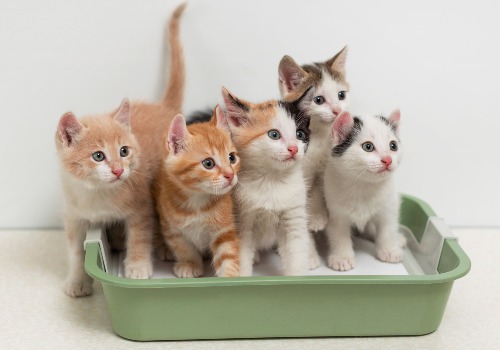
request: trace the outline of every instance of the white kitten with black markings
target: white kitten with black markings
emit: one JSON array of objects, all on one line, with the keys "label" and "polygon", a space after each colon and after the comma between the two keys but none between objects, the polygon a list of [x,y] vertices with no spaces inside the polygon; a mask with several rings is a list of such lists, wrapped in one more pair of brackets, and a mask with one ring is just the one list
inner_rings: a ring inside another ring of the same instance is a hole
[{"label": "white kitten with black markings", "polygon": [[309,64],[300,66],[289,56],[284,56],[279,65],[279,84],[281,96],[287,101],[293,101],[300,97],[308,87],[312,89],[310,98],[302,100],[299,106],[300,110],[305,111],[311,118],[310,126],[311,136],[307,154],[304,161],[304,176],[308,193],[308,203],[309,229],[314,232],[324,229],[328,219],[323,192],[323,185],[322,180],[327,158],[325,154],[330,146],[330,135],[331,126],[336,116],[347,108],[349,97],[349,85],[345,78],[345,66],[347,54],[347,47],[345,47],[333,57],[325,62]]},{"label": "white kitten with black markings", "polygon": [[394,174],[401,160],[402,150],[399,134],[400,113],[397,109],[387,118],[381,116],[353,117],[347,112],[340,114],[333,124],[331,134],[333,139],[331,153],[324,174],[325,197],[329,213],[329,218],[326,230],[329,246],[328,266],[334,270],[345,271],[353,269],[355,265],[355,258],[351,236],[351,227],[374,238],[377,258],[382,261],[394,263],[402,261],[405,242],[404,237],[398,233],[398,226],[400,199],[395,187]]}]

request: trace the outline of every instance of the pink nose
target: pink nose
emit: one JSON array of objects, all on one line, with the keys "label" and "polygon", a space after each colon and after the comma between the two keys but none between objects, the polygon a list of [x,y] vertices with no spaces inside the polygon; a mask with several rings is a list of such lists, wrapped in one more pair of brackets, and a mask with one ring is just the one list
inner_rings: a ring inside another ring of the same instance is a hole
[{"label": "pink nose", "polygon": [[334,105],[332,109],[332,113],[336,116],[341,113],[341,107],[338,105]]},{"label": "pink nose", "polygon": [[225,173],[224,176],[229,182],[233,182],[232,181],[234,177],[234,173],[230,172],[232,173]]},{"label": "pink nose", "polygon": [[295,155],[298,151],[298,147],[296,146],[288,146],[288,150],[291,156],[294,157]]},{"label": "pink nose", "polygon": [[387,169],[392,163],[392,158],[389,156],[385,156],[381,158],[381,162],[385,164]]},{"label": "pink nose", "polygon": [[117,178],[121,178],[119,177],[123,174],[124,170],[123,168],[118,168],[120,169],[113,169],[112,172]]}]

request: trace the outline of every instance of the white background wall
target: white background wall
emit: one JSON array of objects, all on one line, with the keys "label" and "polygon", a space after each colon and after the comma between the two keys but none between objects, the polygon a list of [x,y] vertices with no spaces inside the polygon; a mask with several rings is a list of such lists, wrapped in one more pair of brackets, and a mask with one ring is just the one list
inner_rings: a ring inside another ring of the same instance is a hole
[{"label": "white background wall", "polygon": [[[301,63],[328,59],[347,43],[349,47],[347,70],[351,88],[351,112],[387,113],[397,107],[402,109],[405,158],[398,175],[400,190],[425,199],[451,225],[500,226],[500,119],[498,102],[500,75],[500,6],[494,1],[336,1],[262,1],[191,1],[183,17],[182,34],[187,60],[186,113],[221,101],[220,88],[223,84],[237,95],[255,101],[278,97],[277,66],[282,54],[289,54]],[[69,109],[80,115],[113,109],[126,96],[134,99],[157,100],[164,93],[166,52],[164,31],[168,17],[178,1],[156,0],[69,0],[1,0],[0,5],[0,167],[0,228],[60,227],[61,194],[58,185],[58,168],[53,137],[59,117]]]}]

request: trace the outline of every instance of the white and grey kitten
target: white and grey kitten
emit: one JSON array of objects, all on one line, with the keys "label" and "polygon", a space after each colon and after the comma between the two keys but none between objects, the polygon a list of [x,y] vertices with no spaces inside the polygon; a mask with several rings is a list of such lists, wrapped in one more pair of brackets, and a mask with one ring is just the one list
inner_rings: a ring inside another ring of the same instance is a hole
[{"label": "white and grey kitten", "polygon": [[235,189],[235,199],[238,213],[240,242],[240,276],[251,276],[254,260],[258,260],[258,250],[270,250],[277,245],[282,264],[284,275],[304,275],[309,267],[309,249],[311,237],[307,229],[306,200],[306,189],[303,176],[302,162],[309,138],[309,118],[298,110],[298,102],[269,101],[257,104],[244,101],[233,96],[223,88],[223,95],[227,110],[227,114],[233,141],[241,158],[241,168],[239,178],[239,184]]},{"label": "white and grey kitten", "polygon": [[399,134],[400,113],[397,109],[387,118],[381,116],[353,117],[347,112],[343,112],[335,120],[332,127],[332,150],[324,174],[325,196],[329,214],[329,219],[326,229],[329,245],[328,266],[334,270],[345,271],[353,269],[355,265],[355,259],[351,234],[351,227],[374,238],[377,258],[386,262],[396,263],[403,260],[404,237],[398,233],[398,224],[400,200],[394,184],[394,173],[401,161],[402,149]]},{"label": "white and grey kitten", "polygon": [[327,159],[325,155],[330,145],[330,140],[329,136],[332,123],[336,116],[347,108],[349,97],[349,85],[345,78],[345,65],[347,54],[347,47],[345,47],[333,57],[325,62],[309,64],[300,66],[289,56],[284,56],[279,65],[279,85],[282,98],[288,101],[294,101],[305,92],[308,88],[312,89],[310,97],[301,101],[299,108],[311,117],[310,125],[311,137],[304,163],[304,175],[308,192],[308,204],[309,228],[312,232],[323,230],[327,222],[327,212],[324,199],[322,179]]}]

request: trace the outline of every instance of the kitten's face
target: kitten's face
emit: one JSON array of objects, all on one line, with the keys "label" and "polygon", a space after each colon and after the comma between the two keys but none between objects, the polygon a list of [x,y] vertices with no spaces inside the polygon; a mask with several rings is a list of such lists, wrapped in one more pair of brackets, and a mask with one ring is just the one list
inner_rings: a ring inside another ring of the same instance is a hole
[{"label": "kitten's face", "polygon": [[260,167],[267,169],[285,170],[298,165],[306,152],[309,139],[309,117],[298,111],[298,103],[271,101],[258,104],[253,104],[234,97],[224,88],[223,93],[226,104],[228,119],[234,143],[240,151],[247,167]]},{"label": "kitten's face", "polygon": [[169,134],[168,149],[169,153],[166,160],[166,166],[171,175],[186,189],[190,191],[218,195],[227,194],[238,182],[237,174],[240,164],[238,153],[231,140],[230,134],[222,110],[218,107],[210,122],[192,124],[186,127],[184,118],[180,115],[173,119]]},{"label": "kitten's face", "polygon": [[86,117],[78,121],[73,114],[67,113],[61,118],[56,138],[58,153],[64,168],[67,172],[84,183],[89,188],[106,188],[116,186],[123,183],[132,175],[138,164],[138,145],[135,137],[131,134],[129,124],[129,109],[128,102],[124,101],[117,114],[95,117]]},{"label": "kitten's face", "polygon": [[400,115],[399,111],[394,111],[389,118],[377,116],[361,117],[352,117],[346,112],[342,114],[336,119],[332,128],[333,140],[332,156],[336,158],[336,163],[343,172],[354,178],[372,182],[385,179],[391,175],[397,168],[402,158],[402,147],[399,136],[399,125]]},{"label": "kitten's face", "polygon": [[307,88],[312,87],[313,91],[309,99],[304,99],[300,106],[301,109],[307,111],[311,118],[311,122],[326,123],[332,123],[335,117],[345,110],[348,104],[349,96],[349,85],[345,79],[345,64],[347,52],[347,48],[344,48],[332,58],[325,62],[308,65],[299,66],[291,57],[285,56],[281,61],[279,67],[279,74],[280,90],[282,97],[289,101],[297,99]]}]

